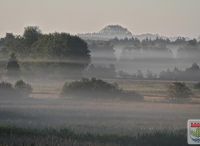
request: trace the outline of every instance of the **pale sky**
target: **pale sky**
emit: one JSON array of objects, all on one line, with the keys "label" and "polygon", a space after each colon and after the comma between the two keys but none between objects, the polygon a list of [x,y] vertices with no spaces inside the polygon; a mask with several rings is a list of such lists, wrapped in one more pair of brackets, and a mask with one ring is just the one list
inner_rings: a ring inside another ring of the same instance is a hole
[{"label": "pale sky", "polygon": [[25,26],[36,25],[45,33],[52,32],[67,32],[73,34],[87,32],[97,32],[105,26],[109,24],[119,24],[129,29],[133,34],[150,33],[158,33],[162,35],[173,36],[183,36],[196,37],[200,35],[200,0],[0,0],[0,36],[4,36],[6,32],[14,32],[14,34],[22,34]]}]

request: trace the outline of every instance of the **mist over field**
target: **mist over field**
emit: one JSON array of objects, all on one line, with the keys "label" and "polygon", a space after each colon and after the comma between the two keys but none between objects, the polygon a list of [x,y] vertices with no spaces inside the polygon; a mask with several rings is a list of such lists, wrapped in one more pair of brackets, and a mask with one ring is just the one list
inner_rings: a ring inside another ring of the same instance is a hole
[{"label": "mist over field", "polygon": [[[135,0],[127,0],[123,1],[111,0],[92,1],[88,0],[82,1],[76,0],[40,1],[36,0],[28,2],[24,0],[17,2],[0,0],[0,14],[2,21],[0,28],[0,146],[92,146],[154,146],[158,145],[167,146],[187,146],[187,121],[191,119],[200,119],[200,51],[199,12],[199,2],[182,0],[180,4],[178,0],[172,2],[153,0],[147,2]],[[199,127],[195,130],[188,132],[198,141]]]}]

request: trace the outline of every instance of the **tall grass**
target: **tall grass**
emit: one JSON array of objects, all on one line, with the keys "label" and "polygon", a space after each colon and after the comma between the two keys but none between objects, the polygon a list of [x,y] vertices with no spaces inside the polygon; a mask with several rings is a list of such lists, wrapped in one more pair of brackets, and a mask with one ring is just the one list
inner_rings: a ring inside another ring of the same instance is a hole
[{"label": "tall grass", "polygon": [[145,133],[135,136],[126,135],[122,136],[118,135],[102,135],[86,133],[76,133],[68,129],[54,129],[50,128],[42,129],[20,128],[9,126],[0,126],[0,145],[5,146],[187,146],[186,137],[186,131],[184,130],[173,132],[166,131],[149,133]]}]

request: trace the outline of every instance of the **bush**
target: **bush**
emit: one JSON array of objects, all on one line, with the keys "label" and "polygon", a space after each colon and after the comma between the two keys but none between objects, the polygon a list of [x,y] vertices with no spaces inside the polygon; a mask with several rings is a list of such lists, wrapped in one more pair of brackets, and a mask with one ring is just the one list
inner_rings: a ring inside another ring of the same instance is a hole
[{"label": "bush", "polygon": [[12,84],[10,83],[5,82],[1,82],[0,85],[0,89],[4,89],[8,90],[13,89]]},{"label": "bush", "polygon": [[70,83],[65,83],[62,90],[61,95],[62,96],[67,96],[86,97],[90,97],[101,98],[110,97],[127,98],[142,99],[142,96],[134,92],[126,92],[119,88],[117,83],[112,84],[96,78],[88,79],[85,78],[79,81],[75,81]]},{"label": "bush", "polygon": [[30,85],[25,83],[25,82],[21,80],[16,82],[14,88],[13,85],[11,83],[5,82],[1,82],[0,85],[0,97],[4,98],[11,97],[25,97],[29,96],[29,95],[32,91],[32,89]]},{"label": "bush", "polygon": [[95,91],[93,90],[98,91],[105,91],[109,92],[118,91],[119,89],[117,85],[115,84],[116,85],[108,83],[102,80],[99,80],[95,78],[90,79],[92,80],[84,78],[80,81],[76,81],[69,84],[68,84],[67,88],[71,90],[78,90],[76,89],[82,90],[86,90],[84,89]]},{"label": "bush", "polygon": [[200,82],[194,85],[195,90],[196,89],[199,89],[200,91]]},{"label": "bush", "polygon": [[23,96],[27,96],[32,92],[32,88],[31,85],[30,85],[26,83],[22,80],[20,80],[16,82],[15,85],[15,89],[16,89],[18,93],[21,93],[19,94]]},{"label": "bush", "polygon": [[1,82],[0,85],[0,97],[9,97],[15,95],[15,90],[12,85],[11,83],[5,82]]},{"label": "bush", "polygon": [[20,75],[20,66],[17,59],[15,54],[13,52],[10,56],[10,58],[7,64],[7,75],[10,77],[19,77]]},{"label": "bush", "polygon": [[177,82],[175,82],[171,84],[168,89],[169,97],[172,99],[187,99],[191,97],[192,93],[192,90],[191,92],[190,88],[187,87],[185,83]]}]

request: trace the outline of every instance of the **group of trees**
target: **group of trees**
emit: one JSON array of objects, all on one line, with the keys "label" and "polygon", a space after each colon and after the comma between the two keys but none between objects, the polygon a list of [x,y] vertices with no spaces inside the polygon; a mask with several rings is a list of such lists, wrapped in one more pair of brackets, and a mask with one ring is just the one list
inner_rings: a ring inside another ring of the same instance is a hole
[{"label": "group of trees", "polygon": [[200,90],[200,82],[199,82],[195,84],[194,87],[196,89]]},{"label": "group of trees", "polygon": [[173,82],[169,84],[167,92],[168,93],[168,97],[170,101],[176,101],[174,102],[178,101],[182,102],[183,101],[188,101],[192,99],[190,98],[194,95],[193,91],[195,90],[199,90],[200,92],[200,82],[193,84],[193,86],[190,85],[189,87],[186,83],[182,82]]},{"label": "group of trees", "polygon": [[53,60],[24,60],[20,60],[16,59],[19,58],[14,54],[16,53],[11,53],[11,54],[8,60],[0,62],[0,78],[8,77],[11,79],[17,79],[21,77],[27,78],[50,79],[48,78],[57,79],[65,79],[70,77],[71,78],[76,78],[81,76],[84,69],[87,67],[88,63],[82,60],[65,60],[61,61]]},{"label": "group of trees", "polygon": [[147,38],[148,39],[140,40],[136,38],[126,39],[119,40],[118,38],[109,41],[113,44],[114,47],[119,46],[123,49],[121,55],[120,59],[130,59],[148,57],[157,57],[174,58],[178,59],[183,58],[199,58],[200,56],[200,42],[195,39],[188,40],[188,39],[181,37],[178,38],[174,40],[170,40],[166,38],[162,38],[158,37],[157,38],[152,40]]},{"label": "group of trees", "polygon": [[[125,99],[142,100],[143,98],[141,95],[135,92],[131,91],[125,91],[119,88],[118,84],[114,83],[114,84],[106,82],[102,80],[94,78],[89,79],[85,78],[79,81],[75,81],[70,83],[65,83],[62,89],[61,96],[64,97],[71,97],[69,96],[76,97],[81,97],[100,98],[111,98],[115,97]],[[191,96],[193,95],[192,90],[183,82],[173,82],[169,84],[168,88],[166,88],[168,96],[169,101],[175,102],[178,101],[182,102],[189,101]],[[199,83],[194,85],[194,87],[199,87]]]},{"label": "group of trees", "polygon": [[197,39],[186,40],[186,38],[182,37],[178,37],[178,38],[172,41],[172,40],[159,37],[155,38],[157,39],[152,40],[147,38],[143,40],[140,40],[136,38],[127,39],[129,38],[124,39],[120,39],[120,40],[116,38],[117,39],[110,40],[110,43],[111,41],[113,45],[119,45],[132,46],[132,49],[141,49],[159,50],[163,50],[168,49],[168,46],[171,45],[175,45],[183,47],[187,47],[188,49],[192,47],[196,47],[196,49],[199,48],[200,42],[200,41],[195,40]]},{"label": "group of trees", "polygon": [[192,93],[191,89],[188,87],[187,87],[185,83],[179,82],[173,82],[175,83],[171,83],[168,88],[168,95],[170,100],[175,101],[179,100],[179,99],[183,100],[181,99],[189,99],[191,97]]},{"label": "group of trees", "polygon": [[130,78],[128,79],[132,78],[130,79],[141,80],[157,80],[158,78],[156,74],[149,70],[148,69],[145,75],[141,70],[137,70],[137,72],[133,74],[130,74],[121,70],[121,71],[118,72],[118,77],[123,78]]},{"label": "group of trees", "polygon": [[87,43],[78,37],[65,33],[58,33],[42,34],[41,30],[37,27],[36,27],[28,26],[30,27],[26,27],[22,36],[16,36],[11,33],[7,33],[5,37],[0,39],[0,44],[1,52],[5,54],[8,54],[12,52],[16,54],[17,56],[28,57],[40,58],[40,57],[61,59],[69,59],[80,58],[85,60],[88,61],[90,60],[90,51],[88,50]]},{"label": "group of trees", "polygon": [[116,61],[114,46],[114,44],[112,44],[112,42],[107,41],[87,40],[86,41],[88,45],[88,49],[91,51],[92,57],[96,58],[101,57],[99,58],[109,59],[113,61]]},{"label": "group of trees", "polygon": [[[77,97],[98,98],[105,98],[110,99],[115,98],[120,99],[141,100],[143,100],[143,96],[133,91],[125,91],[119,88],[118,84],[116,83],[109,83],[99,79],[93,78],[90,79],[84,78],[82,80],[78,81],[74,81],[70,83],[66,82],[63,87],[62,89],[61,96],[64,97]],[[6,82],[1,82],[0,85],[0,97],[5,98],[12,97],[10,98],[28,97],[32,92],[32,88],[30,84],[26,83],[22,80],[20,80],[16,82],[14,86],[10,83]],[[183,101],[189,101],[190,97],[193,95],[192,91],[185,83],[181,82],[172,82],[168,87],[167,93],[168,93],[169,100],[174,102],[178,101],[182,102]],[[194,88],[200,89],[199,87],[199,83],[198,83],[194,85]]]},{"label": "group of trees", "polygon": [[108,67],[104,66],[96,66],[92,64],[91,65],[87,67],[83,73],[83,76],[88,77],[104,78],[112,78],[116,77],[116,70],[114,65],[112,64],[111,63]]},{"label": "group of trees", "polygon": [[156,74],[149,70],[148,69],[145,75],[141,70],[139,70],[134,74],[130,74],[126,72],[122,71],[120,71],[118,72],[118,76],[121,78],[126,78],[140,80],[179,80],[196,81],[200,81],[200,68],[198,64],[196,63],[194,63],[190,66],[192,67],[187,68],[184,70],[180,70],[177,68],[176,67],[172,70],[168,69],[164,71],[161,71],[159,75]]},{"label": "group of trees", "polygon": [[[59,76],[65,77],[63,75],[80,76],[82,71],[90,62],[90,52],[87,43],[83,40],[77,36],[73,36],[69,34],[65,33],[57,33],[43,34],[39,28],[34,26],[30,26],[26,27],[22,36],[16,36],[11,33],[7,33],[5,37],[0,39],[0,57],[4,59],[10,56],[10,57],[6,66],[6,74],[10,77],[18,77],[22,74],[24,75],[41,76],[52,75],[56,74]],[[24,60],[18,61],[17,57]],[[49,60],[53,60],[56,62],[49,62]],[[4,68],[5,64],[2,68]]]},{"label": "group of trees", "polygon": [[30,84],[25,83],[23,80],[20,80],[16,82],[14,86],[10,83],[6,82],[1,82],[0,85],[0,97],[4,98],[9,97],[17,98],[18,97],[28,97],[31,92],[32,92],[32,88]]},{"label": "group of trees", "polygon": [[143,98],[143,96],[133,91],[125,91],[119,88],[118,84],[114,83],[114,84],[106,82],[102,80],[94,78],[89,79],[85,78],[82,79],[82,80],[69,83],[66,82],[62,89],[61,96],[66,97],[66,96],[71,97],[69,96],[77,97],[81,97],[98,98],[120,98],[125,99],[142,100]]},{"label": "group of trees", "polygon": [[10,55],[10,57],[7,64],[7,76],[11,77],[15,77],[16,78],[20,76],[20,66],[17,59],[16,55],[13,53]]},{"label": "group of trees", "polygon": [[162,71],[159,76],[159,79],[166,80],[187,80],[196,81],[200,81],[200,68],[198,64],[197,63],[193,63],[191,67],[187,68],[184,70],[183,71],[178,69],[179,68],[174,68],[174,70],[170,71],[172,70],[167,69],[166,71]]}]

